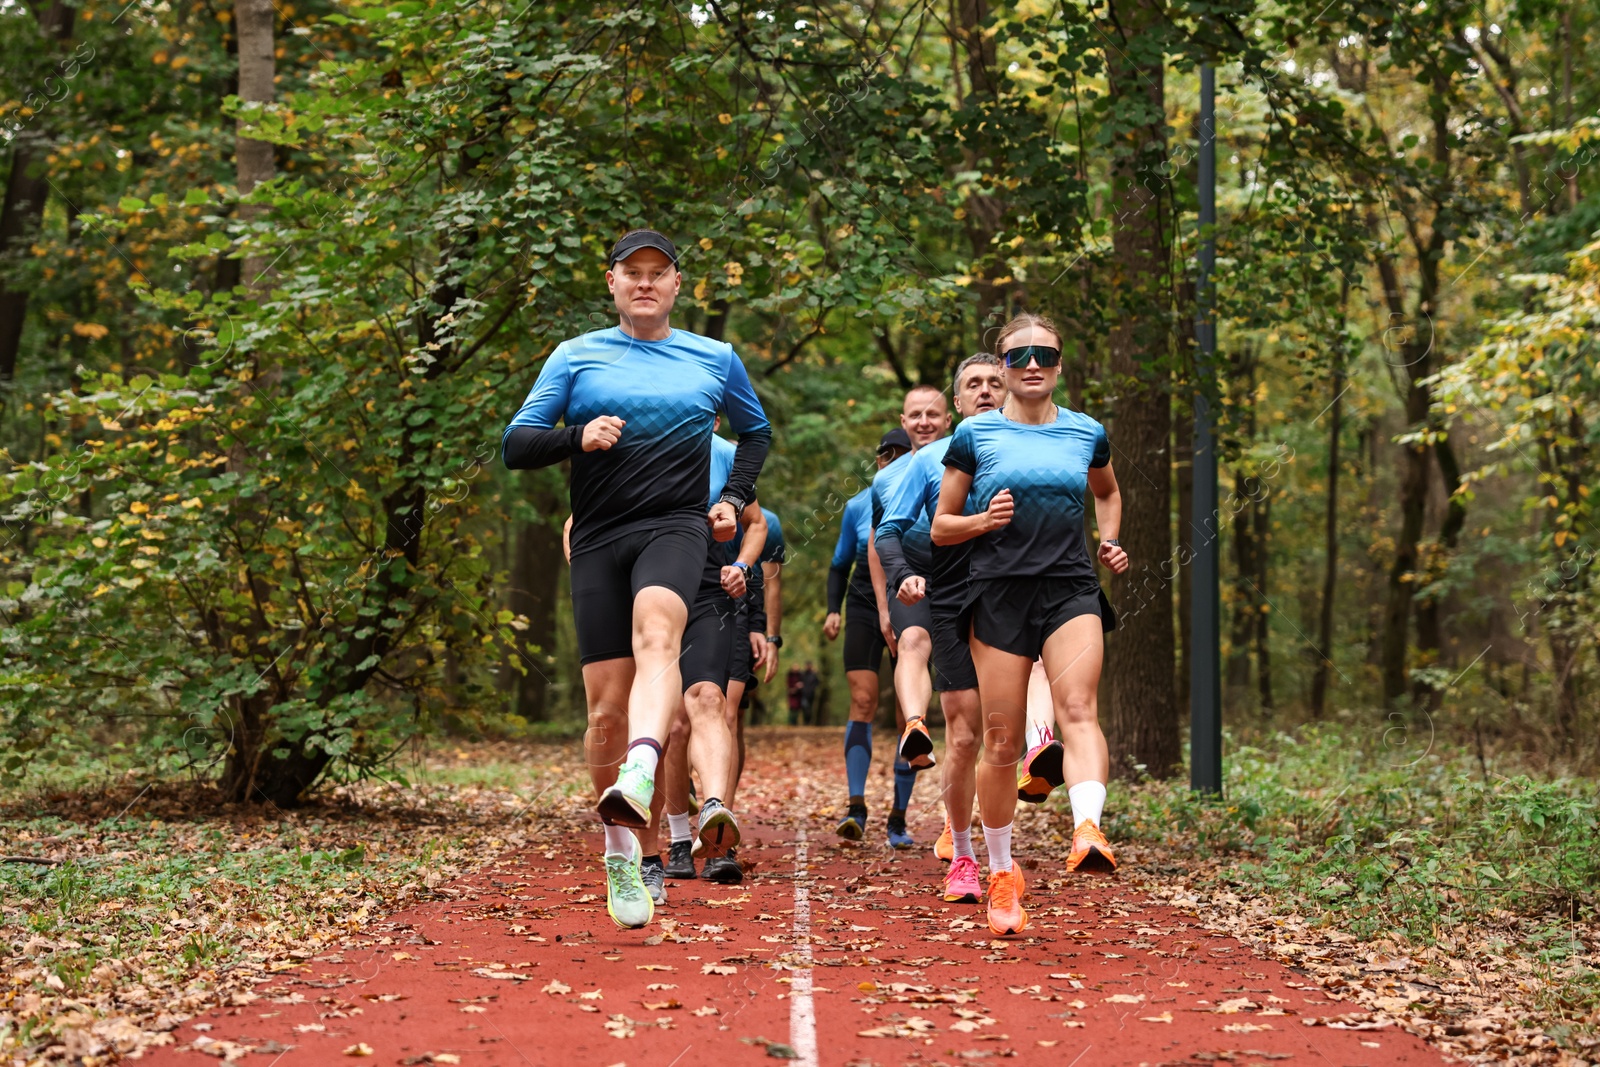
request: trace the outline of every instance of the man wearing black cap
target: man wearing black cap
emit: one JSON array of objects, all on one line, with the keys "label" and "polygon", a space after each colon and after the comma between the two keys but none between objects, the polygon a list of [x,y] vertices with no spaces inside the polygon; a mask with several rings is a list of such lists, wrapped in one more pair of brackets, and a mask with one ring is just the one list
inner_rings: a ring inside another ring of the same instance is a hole
[{"label": "man wearing black cap", "polygon": [[[824,635],[830,641],[837,638],[841,629],[840,609],[849,598],[844,618],[844,663],[850,695],[849,719],[845,737],[845,759],[849,792],[849,812],[836,828],[839,836],[856,841],[864,835],[867,812],[864,795],[872,748],[872,721],[879,698],[878,672],[887,643],[878,623],[878,609],[871,583],[868,555],[871,530],[871,485],[854,495],[843,508],[841,532],[831,564],[827,587],[828,613],[824,622]],[[898,426],[882,436],[876,455],[879,471],[912,450],[911,438]]]},{"label": "man wearing black cap", "polygon": [[[736,535],[736,517],[750,500],[773,435],[744,367],[730,345],[670,327],[668,320],[681,285],[676,248],[653,230],[633,230],[617,241],[608,258],[607,284],[619,315],[619,325],[563,342],[551,353],[530,393],[504,434],[502,448],[507,467],[525,470],[571,459],[571,591],[589,713],[586,752],[605,828],[608,910],[617,925],[632,929],[647,924],[654,910],[640,875],[641,851],[631,828],[648,825],[657,762],[681,693],[680,646],[708,554],[708,536],[724,542]],[[738,844],[738,825],[719,799],[727,787],[730,739],[720,718],[699,770],[706,793],[698,833],[718,853]],[[713,418],[724,411],[739,441],[725,487],[716,501],[708,498]]]}]

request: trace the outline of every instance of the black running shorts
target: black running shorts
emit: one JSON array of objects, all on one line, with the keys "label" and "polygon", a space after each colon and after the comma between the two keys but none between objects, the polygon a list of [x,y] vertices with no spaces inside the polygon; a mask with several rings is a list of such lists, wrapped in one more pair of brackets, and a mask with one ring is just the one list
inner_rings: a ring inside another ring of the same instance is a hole
[{"label": "black running shorts", "polygon": [[965,617],[970,620],[972,636],[997,649],[1032,660],[1038,658],[1046,639],[1068,621],[1080,615],[1093,614],[1101,618],[1103,631],[1108,632],[1115,627],[1115,615],[1097,582],[1034,576],[973,580]]},{"label": "black running shorts", "polygon": [[634,655],[631,644],[633,603],[639,591],[648,586],[661,586],[675,592],[690,610],[695,605],[709,549],[710,531],[703,521],[653,520],[650,526],[636,530],[572,558],[570,581],[580,661],[584,664]]},{"label": "black running shorts", "polygon": [[897,640],[908,628],[921,627],[930,632],[932,627],[931,606],[926,596],[916,604],[907,606],[896,597],[888,597],[888,604],[891,626]]},{"label": "black running shorts", "polygon": [[754,681],[753,670],[753,659],[750,643],[750,622],[748,612],[740,610],[734,619],[733,634],[726,668],[729,682],[741,682],[748,685]]},{"label": "black running shorts", "polygon": [[942,692],[977,689],[977,680],[967,636],[962,624],[959,610],[933,610],[932,617],[931,641],[935,691]]},{"label": "black running shorts", "polygon": [[870,611],[857,609],[854,605],[846,612],[844,622],[844,667],[847,672],[861,670],[877,673],[887,646],[878,624],[876,609]]},{"label": "black running shorts", "polygon": [[712,594],[703,589],[693,608],[683,638],[679,660],[682,688],[685,693],[697,683],[710,682],[725,694],[728,684],[729,652],[736,633],[734,622],[737,612],[733,610],[733,601],[717,587]]}]

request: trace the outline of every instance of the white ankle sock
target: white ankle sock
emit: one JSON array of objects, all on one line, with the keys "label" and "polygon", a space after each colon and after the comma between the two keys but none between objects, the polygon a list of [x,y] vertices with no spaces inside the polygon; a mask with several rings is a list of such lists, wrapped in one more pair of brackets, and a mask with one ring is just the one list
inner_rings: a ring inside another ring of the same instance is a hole
[{"label": "white ankle sock", "polygon": [[952,827],[951,833],[954,849],[954,856],[972,859],[976,862],[976,858],[972,846],[970,825],[967,830],[957,830]]},{"label": "white ankle sock", "polygon": [[604,829],[605,845],[605,854],[609,856],[620,856],[633,857],[635,853],[635,836],[629,828],[620,826],[606,825]]},{"label": "white ankle sock", "polygon": [[1107,794],[1106,784],[1096,781],[1084,781],[1070,787],[1068,793],[1072,811],[1074,828],[1087,819],[1099,827]]},{"label": "white ankle sock", "polygon": [[1012,870],[1011,846],[1012,823],[1000,828],[993,829],[986,825],[983,826],[983,834],[985,839],[991,873]]},{"label": "white ankle sock", "polygon": [[659,747],[648,744],[632,743],[627,751],[625,762],[630,762],[643,768],[646,773],[654,777],[661,755]]},{"label": "white ankle sock", "polygon": [[693,840],[690,828],[690,815],[686,813],[676,815],[668,813],[666,817],[669,824],[671,842],[675,844]]}]

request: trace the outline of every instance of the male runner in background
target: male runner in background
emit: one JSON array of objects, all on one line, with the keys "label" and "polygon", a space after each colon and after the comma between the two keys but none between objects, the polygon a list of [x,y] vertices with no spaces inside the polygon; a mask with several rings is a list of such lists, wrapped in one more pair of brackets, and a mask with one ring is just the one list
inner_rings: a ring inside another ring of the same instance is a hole
[{"label": "male runner in background", "polygon": [[[618,325],[558,344],[502,439],[503,460],[510,469],[529,469],[571,460],[571,594],[589,714],[585,748],[604,826],[608,913],[618,925],[632,929],[648,924],[654,908],[641,876],[642,850],[630,828],[648,826],[660,751],[683,693],[679,665],[682,639],[703,573],[709,537],[731,540],[771,444],[771,429],[743,365],[730,345],[671,327],[668,320],[682,282],[675,246],[655,230],[632,230],[609,252],[606,279],[620,319]],[[698,831],[721,851],[738,843],[738,823],[719,801],[727,786],[729,735],[721,719],[707,730],[699,771],[708,793]],[[717,501],[706,501],[713,419],[722,410],[740,439],[727,485]]]},{"label": "male runner in background", "polygon": [[[849,812],[835,829],[839,836],[856,841],[864,836],[867,814],[864,792],[871,761],[872,723],[879,697],[878,672],[887,643],[878,621],[878,608],[871,584],[868,554],[871,531],[871,486],[866,487],[849,499],[843,510],[841,532],[831,563],[827,589],[828,613],[824,622],[824,635],[830,642],[838,637],[841,629],[840,607],[849,598],[844,620],[844,663],[850,695],[849,719],[845,736],[845,758],[849,796]],[[876,460],[879,471],[912,449],[910,438],[904,430],[896,427],[881,437]]]},{"label": "male runner in background", "polygon": [[[923,720],[932,694],[929,670],[931,621],[926,603],[907,604],[894,597],[894,589],[886,591],[883,565],[872,543],[875,533],[869,539],[869,564],[881,628],[896,656],[894,667],[895,690],[903,724],[894,766],[894,802],[886,824],[889,844],[895,849],[912,848],[915,842],[906,828],[906,813],[918,773],[934,764],[932,739]],[[946,435],[952,420],[942,391],[928,384],[909,389],[903,400],[901,424],[911,442],[914,453],[899,458],[880,471],[872,483],[872,524],[875,531],[883,515],[884,503],[910,467],[917,450]],[[926,574],[926,552],[917,552]]]},{"label": "male runner in background", "polygon": [[[965,634],[958,631],[957,616],[967,594],[969,544],[933,546],[929,534],[944,472],[943,458],[950,442],[947,436],[916,452],[886,498],[875,544],[897,603],[926,606],[931,623],[934,687],[939,693],[947,727],[943,785],[947,827],[935,848],[938,855],[948,845],[952,862],[946,878],[945,900],[976,904],[983,892],[971,839],[976,764],[982,728],[976,676]],[[982,352],[960,362],[953,379],[954,406],[963,419],[997,408],[1004,402],[1006,391],[998,357]]]},{"label": "male runner in background", "polygon": [[[784,545],[781,524],[773,512],[761,507],[761,539],[758,558],[748,570],[749,580],[746,593],[737,600],[728,668],[724,712],[733,738],[727,804],[734,804],[745,760],[745,715],[741,706],[747,687],[756,681],[756,672],[764,671],[768,679],[776,665],[776,649],[769,644],[775,638],[781,645],[781,637],[768,636],[768,606],[777,604],[774,594],[781,595],[779,588],[767,586],[768,574],[775,580],[784,557]],[[740,884],[743,874],[734,849],[730,848],[723,855],[714,855],[707,859],[700,877],[721,884]]]}]

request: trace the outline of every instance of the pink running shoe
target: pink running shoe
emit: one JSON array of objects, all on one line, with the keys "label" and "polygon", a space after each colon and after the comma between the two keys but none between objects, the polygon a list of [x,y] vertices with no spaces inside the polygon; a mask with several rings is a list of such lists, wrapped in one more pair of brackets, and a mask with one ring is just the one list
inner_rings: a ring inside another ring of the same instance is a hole
[{"label": "pink running shoe", "polygon": [[979,869],[973,857],[958,857],[952,859],[945,881],[944,901],[949,902],[976,904],[981,898],[983,890],[979,875]]}]

